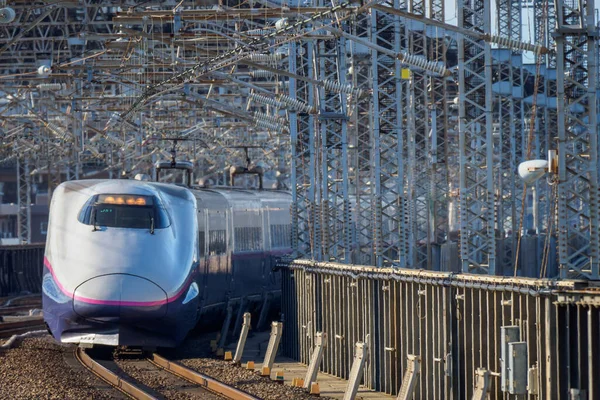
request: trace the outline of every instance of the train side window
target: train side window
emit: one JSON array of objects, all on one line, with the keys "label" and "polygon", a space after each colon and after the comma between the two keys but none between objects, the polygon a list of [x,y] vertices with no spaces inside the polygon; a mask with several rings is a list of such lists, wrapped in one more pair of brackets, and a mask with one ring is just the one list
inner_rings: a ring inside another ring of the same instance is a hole
[{"label": "train side window", "polygon": [[198,233],[198,237],[199,253],[198,251],[199,257],[203,257],[205,254],[205,232],[203,231],[199,231]]},{"label": "train side window", "polygon": [[291,247],[291,224],[280,224],[276,225],[270,225],[271,233],[271,244],[272,248],[287,248]]},{"label": "train side window", "polygon": [[262,245],[262,231],[261,227],[235,227],[235,252],[254,251],[261,250],[263,246]]},{"label": "train side window", "polygon": [[209,255],[217,255],[226,253],[226,230],[210,230],[209,233]]}]

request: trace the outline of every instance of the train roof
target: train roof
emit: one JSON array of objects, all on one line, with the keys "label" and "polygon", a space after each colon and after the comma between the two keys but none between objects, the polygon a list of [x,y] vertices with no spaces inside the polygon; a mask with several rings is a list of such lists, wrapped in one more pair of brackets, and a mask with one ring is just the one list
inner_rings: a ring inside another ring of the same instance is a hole
[{"label": "train roof", "polygon": [[199,202],[206,206],[218,208],[235,207],[242,205],[249,207],[256,206],[267,203],[288,203],[291,199],[291,192],[276,190],[251,190],[232,188],[218,187],[220,188],[204,188],[192,189],[193,194],[197,198]]},{"label": "train roof", "polygon": [[79,192],[83,195],[90,196],[101,193],[152,195],[159,192],[184,199],[190,199],[190,191],[198,201],[206,206],[221,208],[234,207],[246,204],[248,206],[269,203],[289,202],[291,198],[291,192],[279,190],[252,190],[237,188],[220,187],[212,188],[189,188],[172,184],[124,179],[95,179],[91,180],[79,180],[63,182],[60,186],[65,192]]},{"label": "train roof", "polygon": [[60,188],[66,192],[78,192],[84,195],[91,196],[97,194],[123,194],[146,195],[155,195],[158,193],[164,193],[174,197],[185,199],[190,199],[190,194],[186,188],[175,185],[161,183],[122,179],[96,179],[92,180],[78,180],[68,181],[61,183]]}]

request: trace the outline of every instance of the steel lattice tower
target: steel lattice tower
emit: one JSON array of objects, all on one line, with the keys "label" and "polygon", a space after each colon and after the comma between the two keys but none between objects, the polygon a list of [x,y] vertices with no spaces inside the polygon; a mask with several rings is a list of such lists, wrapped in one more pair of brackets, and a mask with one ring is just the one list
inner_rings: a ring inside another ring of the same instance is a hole
[{"label": "steel lattice tower", "polygon": [[557,123],[558,135],[558,232],[560,275],[565,278],[573,272],[596,280],[600,275],[598,269],[599,235],[598,173],[597,78],[596,52],[598,48],[597,29],[594,16],[594,1],[579,1],[566,0],[555,2],[556,18],[557,73],[558,117]]}]

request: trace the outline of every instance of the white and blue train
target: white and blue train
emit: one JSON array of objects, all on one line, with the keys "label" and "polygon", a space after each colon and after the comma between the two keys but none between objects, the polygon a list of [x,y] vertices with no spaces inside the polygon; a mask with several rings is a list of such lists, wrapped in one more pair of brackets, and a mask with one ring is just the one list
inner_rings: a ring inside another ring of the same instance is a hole
[{"label": "white and blue train", "polygon": [[96,345],[150,347],[176,347],[197,324],[214,324],[236,299],[244,302],[246,308],[258,310],[257,304],[268,296],[276,300],[280,293],[280,276],[273,268],[278,257],[291,252],[290,207],[291,197],[288,192],[279,191],[228,189],[192,189],[176,185],[134,180],[86,180],[66,182],[57,187],[52,197],[44,262],[43,291],[44,318],[53,336],[60,342]]}]

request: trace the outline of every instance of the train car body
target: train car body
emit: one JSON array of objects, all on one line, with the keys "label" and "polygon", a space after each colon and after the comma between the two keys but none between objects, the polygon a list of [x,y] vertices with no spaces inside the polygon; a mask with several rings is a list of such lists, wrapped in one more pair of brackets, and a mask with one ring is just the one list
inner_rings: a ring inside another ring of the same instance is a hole
[{"label": "train car body", "polygon": [[150,347],[172,347],[178,345],[195,325],[214,323],[235,304],[251,310],[268,299],[276,299],[279,293],[279,277],[272,267],[277,257],[290,252],[290,195],[284,192],[225,189],[204,189],[194,190],[174,185],[130,180],[90,180],[65,182],[56,189],[52,198],[44,264],[43,291],[44,318],[56,341],[95,345]]}]

